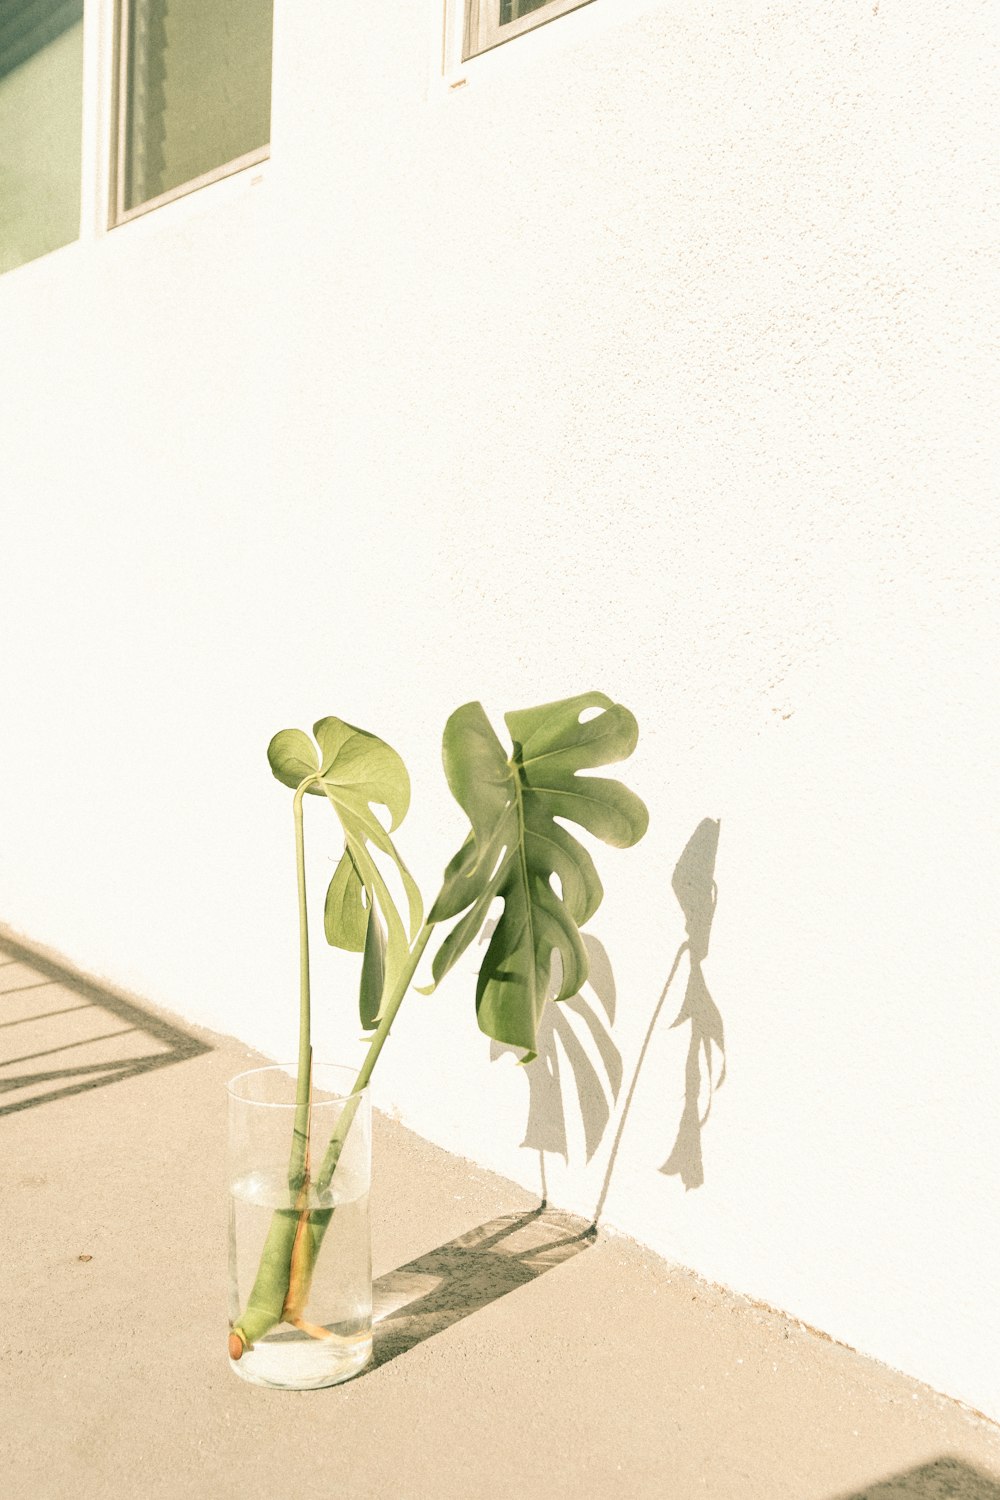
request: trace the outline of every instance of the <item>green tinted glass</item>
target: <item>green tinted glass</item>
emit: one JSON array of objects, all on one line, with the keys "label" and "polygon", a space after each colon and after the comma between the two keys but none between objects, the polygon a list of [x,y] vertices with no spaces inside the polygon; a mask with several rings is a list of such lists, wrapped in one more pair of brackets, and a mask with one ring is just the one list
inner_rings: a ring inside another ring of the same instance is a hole
[{"label": "green tinted glass", "polygon": [[0,6],[0,273],[78,239],[81,208],[82,65],[82,0],[5,0]]},{"label": "green tinted glass", "polygon": [[272,0],[128,0],[126,48],[127,86],[122,206],[125,212],[198,179],[268,145],[270,134]]},{"label": "green tinted glass", "polygon": [[541,9],[550,0],[501,0],[500,7],[500,25],[507,25],[534,11]]}]

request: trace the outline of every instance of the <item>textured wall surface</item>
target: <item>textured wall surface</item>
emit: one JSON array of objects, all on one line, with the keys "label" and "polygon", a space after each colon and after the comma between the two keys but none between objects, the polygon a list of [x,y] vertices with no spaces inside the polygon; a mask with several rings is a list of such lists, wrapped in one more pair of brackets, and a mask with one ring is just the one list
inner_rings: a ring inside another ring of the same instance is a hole
[{"label": "textured wall surface", "polygon": [[[1000,1107],[993,927],[997,908],[995,696],[997,516],[990,441],[998,392],[983,329],[996,316],[992,8],[976,0],[613,5],[601,0],[441,80],[438,4],[384,20],[304,0],[277,9],[272,160],[259,171],[13,272],[0,282],[4,576],[0,605],[0,920],[178,1012],[280,1055],[294,1051],[296,968],[290,798],[269,778],[263,750],[275,729],[335,713],[382,733],[410,763],[415,804],[399,840],[428,897],[464,831],[439,769],[439,731],[453,706],[478,696],[493,715],[596,686],[633,708],[643,733],[625,775],[651,806],[650,834],[635,851],[601,851],[606,900],[593,922],[594,983],[553,1028],[547,1068],[519,1069],[476,1030],[472,953],[434,997],[409,999],[379,1066],[375,1100],[430,1137],[535,1186],[543,1164],[554,1201],[607,1219],[706,1276],[762,1299],[1000,1418],[1000,1308],[994,1295]],[[329,1056],[360,1056],[351,964],[316,942],[317,1048]],[[673,1028],[686,988],[685,920],[672,877],[704,926],[718,897],[691,1018]],[[697,1043],[723,1023],[728,1073],[703,1126],[708,1084]],[[338,850],[321,807],[308,826],[317,893]]]}]

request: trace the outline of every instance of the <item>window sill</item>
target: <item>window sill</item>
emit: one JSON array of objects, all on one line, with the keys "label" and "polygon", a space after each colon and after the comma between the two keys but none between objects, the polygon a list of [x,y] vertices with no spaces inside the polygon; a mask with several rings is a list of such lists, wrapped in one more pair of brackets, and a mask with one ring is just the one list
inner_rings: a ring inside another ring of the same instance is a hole
[{"label": "window sill", "polygon": [[240,197],[265,181],[271,148],[265,148],[160,196],[126,212],[111,222],[106,232],[115,233],[141,222],[174,223],[204,212],[205,208]]}]

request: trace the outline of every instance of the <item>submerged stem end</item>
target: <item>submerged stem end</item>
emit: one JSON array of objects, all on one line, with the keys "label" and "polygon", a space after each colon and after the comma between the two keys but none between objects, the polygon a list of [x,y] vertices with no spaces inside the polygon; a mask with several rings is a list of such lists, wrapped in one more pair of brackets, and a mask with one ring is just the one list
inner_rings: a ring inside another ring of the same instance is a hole
[{"label": "submerged stem end", "polygon": [[228,1347],[229,1357],[234,1361],[238,1361],[241,1357],[244,1351],[247,1346],[241,1334],[234,1330],[230,1333],[228,1341]]}]

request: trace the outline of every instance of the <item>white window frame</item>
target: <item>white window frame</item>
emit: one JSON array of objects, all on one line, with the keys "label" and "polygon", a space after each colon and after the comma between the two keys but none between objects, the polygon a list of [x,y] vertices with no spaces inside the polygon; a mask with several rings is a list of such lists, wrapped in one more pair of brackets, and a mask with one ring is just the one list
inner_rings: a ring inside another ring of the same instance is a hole
[{"label": "white window frame", "polygon": [[503,26],[499,22],[500,0],[464,0],[464,20],[461,59],[465,62],[512,39],[592,2],[592,0],[554,0]]},{"label": "white window frame", "polygon": [[117,0],[114,19],[114,54],[113,147],[108,228],[115,228],[200,189],[265,161],[270,158],[270,142],[130,208],[125,205],[127,174],[129,89],[129,0]]}]

